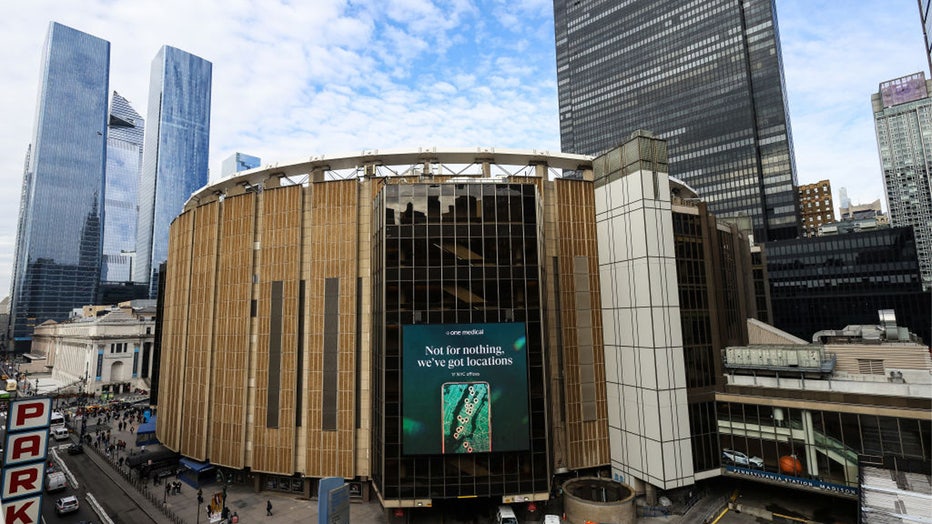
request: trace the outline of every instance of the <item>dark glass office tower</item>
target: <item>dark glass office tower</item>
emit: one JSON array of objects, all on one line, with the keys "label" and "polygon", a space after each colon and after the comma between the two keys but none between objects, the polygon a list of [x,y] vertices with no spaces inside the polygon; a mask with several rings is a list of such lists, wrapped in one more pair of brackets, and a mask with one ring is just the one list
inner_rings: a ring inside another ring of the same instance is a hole
[{"label": "dark glass office tower", "polygon": [[646,129],[667,140],[670,154],[670,174],[691,184],[718,217],[749,216],[753,222],[756,241],[797,238],[799,228],[796,180],[774,2],[769,0],[683,2],[679,0],[554,0],[555,28],[562,150],[569,152],[599,155],[625,141],[635,130]]},{"label": "dark glass office tower", "polygon": [[52,22],[44,49],[34,135],[25,171],[14,267],[11,320],[16,352],[29,351],[34,326],[49,319],[62,320],[67,318],[71,310],[93,302],[100,270],[101,239],[107,131],[109,42],[57,23]]},{"label": "dark glass office tower", "polygon": [[137,189],[142,163],[144,121],[125,98],[113,91],[109,121],[109,134],[107,144],[107,157],[105,215],[103,238],[103,257],[101,265],[101,280],[108,282],[129,282],[132,278],[132,264],[136,243],[136,227],[137,223],[136,204]]},{"label": "dark glass office tower", "polygon": [[171,222],[181,211],[184,203],[192,193],[207,184],[212,65],[209,61],[170,46],[163,46],[152,63],[147,121],[149,128],[145,138],[142,176],[140,180],[138,200],[139,206],[136,257],[133,280],[150,285],[151,299],[156,295],[158,266],[167,259],[168,230]]},{"label": "dark glass office tower", "polygon": [[873,325],[877,323],[877,310],[894,309],[898,324],[921,337],[926,345],[932,340],[932,290],[923,290],[916,238],[912,227],[895,227],[867,231],[773,243],[765,245],[766,262],[773,308],[773,326],[805,340],[811,340],[814,333],[828,326]]}]

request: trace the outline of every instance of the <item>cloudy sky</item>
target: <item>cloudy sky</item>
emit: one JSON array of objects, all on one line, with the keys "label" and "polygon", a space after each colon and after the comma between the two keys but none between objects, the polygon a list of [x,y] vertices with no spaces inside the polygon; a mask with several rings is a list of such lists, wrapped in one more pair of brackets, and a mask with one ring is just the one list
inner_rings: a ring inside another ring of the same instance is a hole
[{"label": "cloudy sky", "polygon": [[[213,62],[210,177],[219,176],[221,161],[235,151],[257,155],[266,163],[315,155],[418,146],[462,147],[485,146],[559,151],[555,66],[551,0],[232,0],[81,0],[15,0],[6,4],[0,24],[0,178],[4,190],[0,192],[0,297],[8,293],[25,152],[32,135],[42,47],[51,19],[112,42],[110,88],[126,97],[145,117],[150,64],[161,45],[173,45]],[[831,179],[834,191],[845,185],[853,203],[866,203],[883,196],[869,97],[882,81],[927,69],[916,0],[776,0],[799,183]]]}]

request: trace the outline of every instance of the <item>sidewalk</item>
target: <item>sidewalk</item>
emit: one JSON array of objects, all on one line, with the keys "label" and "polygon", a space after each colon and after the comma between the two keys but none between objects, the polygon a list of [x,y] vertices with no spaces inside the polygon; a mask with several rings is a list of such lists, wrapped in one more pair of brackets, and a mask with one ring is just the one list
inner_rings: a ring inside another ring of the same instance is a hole
[{"label": "sidewalk", "polygon": [[[223,489],[213,483],[203,487],[204,504],[197,505],[197,489],[183,483],[180,494],[166,495],[164,482],[153,486],[151,482],[144,483],[136,479],[127,466],[118,466],[119,457],[129,457],[130,449],[134,449],[135,435],[126,430],[120,431],[116,421],[102,422],[100,426],[102,432],[110,428],[111,442],[122,440],[128,443],[125,452],[116,452],[113,457],[108,457],[103,449],[98,450],[93,444],[84,444],[87,455],[154,521],[193,524],[207,523],[206,503],[214,493]],[[294,495],[272,491],[256,493],[248,486],[233,484],[227,488],[227,506],[231,513],[236,512],[242,524],[257,522],[291,524],[304,524],[317,522],[318,517],[317,500],[308,500]],[[381,506],[374,502],[350,503],[350,520],[357,523],[377,523],[385,521]],[[266,516],[266,504],[269,500],[273,505],[273,516]],[[147,450],[165,449],[160,445],[146,445]],[[88,434],[93,435],[98,426],[88,425]],[[219,515],[214,515],[213,523],[220,522]],[[173,481],[175,477],[168,477],[164,481]],[[119,524],[118,520],[110,517],[114,523]],[[75,425],[80,430],[80,420]],[[97,416],[90,416],[93,421]]]}]

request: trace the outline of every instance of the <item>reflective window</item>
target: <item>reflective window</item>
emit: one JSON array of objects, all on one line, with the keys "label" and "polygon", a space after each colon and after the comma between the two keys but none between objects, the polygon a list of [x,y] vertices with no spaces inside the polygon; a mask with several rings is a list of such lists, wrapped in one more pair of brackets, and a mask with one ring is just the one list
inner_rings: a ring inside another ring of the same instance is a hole
[{"label": "reflective window", "polygon": [[109,42],[57,23],[51,23],[42,64],[42,82],[38,96],[37,122],[24,178],[14,271],[12,310],[13,336],[24,340],[22,350],[27,351],[34,326],[49,319],[65,320],[73,308],[94,303],[100,270],[107,114],[109,87]]},{"label": "reflective window", "polygon": [[527,328],[528,386],[544,384],[537,233],[538,198],[535,185],[490,183],[452,184],[388,184],[382,189],[375,202],[376,229],[373,233],[374,342],[373,377],[375,391],[373,429],[377,443],[373,448],[374,479],[385,498],[484,496],[548,490],[545,401],[543,388],[531,387],[529,413],[530,447],[527,451],[473,454],[421,455],[405,454],[401,444],[401,431],[407,431],[401,412],[401,327],[406,324],[523,322]]}]

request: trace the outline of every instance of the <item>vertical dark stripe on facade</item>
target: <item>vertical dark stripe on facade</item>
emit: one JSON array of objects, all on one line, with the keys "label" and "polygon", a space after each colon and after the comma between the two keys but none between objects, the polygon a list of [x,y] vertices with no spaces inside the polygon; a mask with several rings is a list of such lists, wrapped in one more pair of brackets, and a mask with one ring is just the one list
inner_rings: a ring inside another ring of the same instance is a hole
[{"label": "vertical dark stripe on facade", "polygon": [[564,391],[565,383],[565,369],[564,354],[562,312],[561,285],[559,257],[552,257],[553,267],[553,277],[554,315],[556,327],[557,358],[557,362],[559,389],[560,400],[558,404],[560,411],[560,419],[564,424],[567,419],[566,407]]},{"label": "vertical dark stripe on facade", "polygon": [[362,379],[360,366],[362,349],[362,340],[360,335],[362,332],[362,320],[363,315],[362,304],[363,283],[362,278],[357,278],[356,287],[356,317],[355,358],[356,365],[355,388],[354,396],[355,400],[355,426],[357,429],[361,428],[361,389]]},{"label": "vertical dark stripe on facade", "polygon": [[279,410],[281,387],[281,353],[283,285],[282,281],[274,281],[271,285],[269,352],[269,365],[267,389],[268,393],[266,426],[270,428],[277,428],[279,424]]},{"label": "vertical dark stripe on facade", "polygon": [[337,394],[338,360],[339,308],[339,278],[325,278],[324,303],[323,376],[322,385],[322,431],[337,431]]},{"label": "vertical dark stripe on facade", "polygon": [[302,427],[303,398],[302,393],[304,389],[303,380],[303,347],[305,319],[305,280],[300,280],[299,285],[297,323],[297,342],[296,347],[297,351],[296,360],[296,378],[295,427]]},{"label": "vertical dark stripe on facade", "polygon": [[573,277],[575,294],[576,339],[578,354],[580,394],[583,421],[592,421],[597,420],[597,404],[595,373],[590,285],[588,257],[584,256],[573,256]]}]

